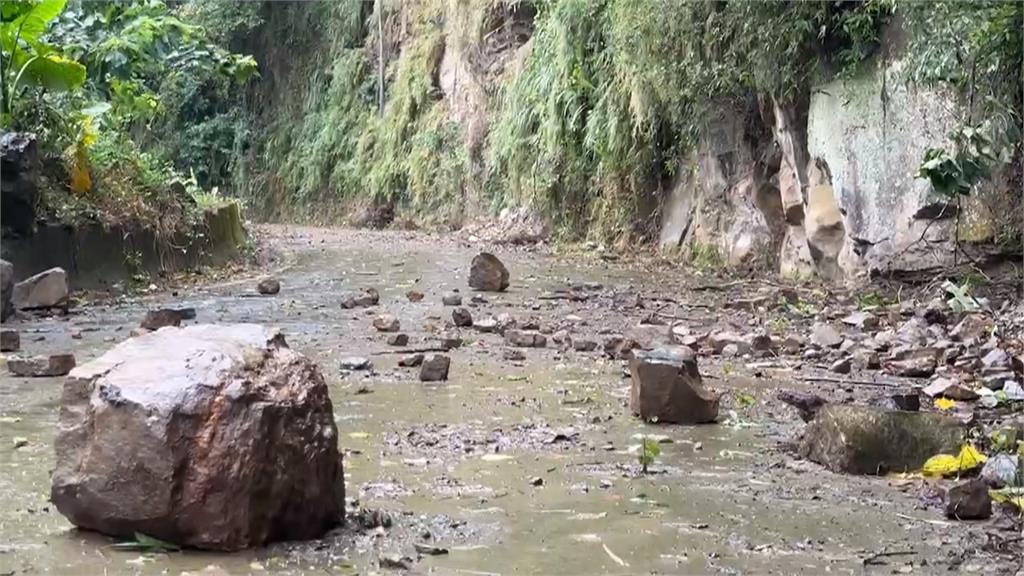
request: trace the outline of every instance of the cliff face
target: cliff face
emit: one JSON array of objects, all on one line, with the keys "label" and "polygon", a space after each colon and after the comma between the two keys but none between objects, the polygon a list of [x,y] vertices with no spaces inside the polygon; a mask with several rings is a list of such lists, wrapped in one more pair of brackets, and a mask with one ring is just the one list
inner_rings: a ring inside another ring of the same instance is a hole
[{"label": "cliff face", "polygon": [[[659,144],[668,157],[635,159],[640,169],[608,175],[604,164],[584,181],[566,176],[572,151],[532,165],[525,178],[543,180],[551,196],[572,199],[582,185],[629,192],[607,195],[578,215],[569,201],[547,205],[506,185],[496,186],[495,128],[499,114],[508,127],[509,91],[532,62],[538,25],[554,9],[525,1],[429,0],[313,8],[292,3],[266,3],[261,36],[248,39],[247,46],[261,63],[262,78],[249,97],[255,125],[266,126],[264,142],[255,146],[242,179],[243,194],[264,218],[347,220],[366,225],[415,223],[459,227],[508,207],[523,206],[554,222],[569,215],[583,222],[586,236],[623,196],[631,204],[627,223],[614,229],[621,241],[651,241],[692,254],[710,253],[730,266],[767,268],[787,275],[845,280],[876,271],[925,269],[952,262],[956,228],[964,241],[989,241],[1008,226],[1020,226],[1018,213],[1009,219],[991,206],[1011,203],[1007,175],[999,175],[974,198],[957,206],[939,198],[915,172],[927,148],[945,145],[963,106],[956,95],[937,89],[909,86],[902,74],[900,23],[890,23],[880,36],[880,47],[851,77],[805,85],[798,96],[782,101],[754,92],[707,107],[696,145]],[[594,117],[605,100],[581,104],[579,114]],[[519,144],[525,154],[548,134],[531,124],[539,139]],[[636,91],[624,105],[631,110],[644,105]],[[569,70],[585,84],[587,71]]]}]

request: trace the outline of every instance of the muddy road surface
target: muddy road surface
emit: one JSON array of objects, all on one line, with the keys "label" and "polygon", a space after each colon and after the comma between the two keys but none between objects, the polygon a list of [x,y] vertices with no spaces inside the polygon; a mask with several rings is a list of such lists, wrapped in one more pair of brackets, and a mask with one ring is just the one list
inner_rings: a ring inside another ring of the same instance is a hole
[{"label": "muddy road surface", "polygon": [[[953,523],[942,518],[940,501],[922,481],[837,475],[794,457],[785,447],[803,428],[794,411],[773,398],[779,387],[839,395],[861,394],[757,373],[740,360],[699,359],[706,384],[723,394],[720,423],[700,426],[648,425],[629,415],[623,362],[606,358],[599,345],[609,334],[626,331],[654,311],[710,326],[729,313],[748,324],[760,321],[722,304],[744,296],[732,290],[700,290],[703,280],[677,268],[609,262],[589,253],[557,258],[539,250],[491,247],[512,272],[509,291],[483,294],[486,302],[471,304],[467,278],[471,258],[482,246],[402,232],[378,233],[273,227],[262,230],[281,256],[273,266],[224,282],[81,306],[66,317],[15,320],[25,352],[73,351],[82,364],[129,336],[147,310],[169,305],[195,307],[199,323],[257,322],[282,327],[291,346],[318,361],[328,381],[339,429],[352,512],[348,526],[317,541],[281,544],[237,554],[123,551],[111,547],[115,540],[73,529],[48,502],[61,379],[0,378],[0,574],[344,574],[398,571],[445,574],[820,574],[990,572],[998,566],[985,549],[990,523]],[[454,308],[441,305],[441,294],[457,288],[474,317],[508,313],[520,322],[536,321],[548,333],[563,329],[600,343],[593,352],[560,351],[549,335],[547,348],[521,349],[526,359],[507,360],[501,336],[462,329],[447,383],[421,383],[416,370],[397,366],[401,352],[371,326],[374,316],[385,311],[398,317],[411,349],[435,346]],[[380,306],[368,309],[341,309],[341,294],[365,287],[380,290]],[[644,435],[659,441],[660,454],[646,475],[640,471],[638,450]],[[278,296],[256,296],[256,280],[271,273],[282,282]],[[593,293],[585,302],[550,296],[576,283]],[[340,370],[343,357],[369,357],[372,371]],[[405,294],[412,289],[425,293],[423,301],[411,302]],[[14,449],[14,437],[28,442]]]}]

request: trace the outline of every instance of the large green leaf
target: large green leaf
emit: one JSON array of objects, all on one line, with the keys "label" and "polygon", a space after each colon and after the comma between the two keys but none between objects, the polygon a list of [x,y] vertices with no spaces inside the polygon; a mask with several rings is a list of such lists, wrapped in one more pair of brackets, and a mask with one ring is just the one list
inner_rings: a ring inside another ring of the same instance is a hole
[{"label": "large green leaf", "polygon": [[14,51],[16,43],[20,40],[26,43],[35,43],[46,31],[48,24],[53,20],[63,11],[67,0],[42,0],[21,13],[18,17],[10,21],[0,24],[0,42],[4,51],[10,53]]},{"label": "large green leaf", "polygon": [[68,59],[56,53],[51,53],[32,58],[25,67],[20,79],[19,84],[39,86],[52,91],[66,91],[79,87],[84,83],[86,76],[86,68],[81,64],[73,60]]}]

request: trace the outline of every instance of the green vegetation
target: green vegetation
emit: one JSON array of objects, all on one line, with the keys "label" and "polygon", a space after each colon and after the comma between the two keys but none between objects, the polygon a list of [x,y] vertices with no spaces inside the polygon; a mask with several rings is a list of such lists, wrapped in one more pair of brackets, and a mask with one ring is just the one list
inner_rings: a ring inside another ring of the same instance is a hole
[{"label": "green vegetation", "polygon": [[638,462],[640,463],[643,474],[647,474],[649,466],[654,463],[657,457],[661,455],[661,451],[658,440],[644,436],[642,439],[640,450],[638,456]]}]

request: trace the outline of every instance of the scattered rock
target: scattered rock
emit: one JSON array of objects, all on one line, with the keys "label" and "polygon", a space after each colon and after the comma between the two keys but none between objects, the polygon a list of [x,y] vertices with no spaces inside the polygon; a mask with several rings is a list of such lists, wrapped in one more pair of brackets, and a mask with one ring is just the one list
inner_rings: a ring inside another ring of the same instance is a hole
[{"label": "scattered rock", "polygon": [[855,327],[863,331],[870,331],[876,329],[879,324],[878,318],[874,315],[868,312],[861,311],[857,311],[841,319],[841,322],[847,325]]},{"label": "scattered rock", "polygon": [[910,318],[897,329],[895,336],[896,341],[913,347],[922,346],[928,341],[927,325],[921,320],[917,318]]},{"label": "scattered rock", "polygon": [[11,300],[14,307],[19,310],[64,307],[68,304],[69,292],[65,270],[55,267],[37,274],[13,285]]},{"label": "scattered rock", "polygon": [[860,406],[832,404],[821,409],[816,418],[808,424],[799,450],[803,456],[833,471],[857,474],[880,474],[918,470],[929,457],[942,453],[957,453],[963,440],[963,432],[956,418],[928,412],[889,411]]},{"label": "scattered rock", "polygon": [[694,351],[686,347],[667,347],[648,352],[635,352],[630,364],[631,383],[630,407],[632,412],[647,421],[686,424],[694,424],[712,422],[718,418],[719,397],[703,386]]},{"label": "scattered rock", "polygon": [[152,331],[144,328],[138,327],[129,331],[129,337],[132,338],[140,336],[147,334]]},{"label": "scattered rock", "polygon": [[462,303],[462,296],[456,291],[446,292],[442,297],[442,301],[443,305],[448,306],[460,306]]},{"label": "scattered rock", "polygon": [[423,300],[425,296],[422,292],[415,290],[411,290],[406,293],[407,299],[411,302],[419,302]]},{"label": "scattered rock", "polygon": [[745,354],[749,352],[751,348],[750,342],[745,338],[738,335],[732,332],[723,331],[713,332],[708,336],[707,341],[708,345],[713,349],[715,353],[724,354],[726,347],[732,345],[735,351],[732,356]]},{"label": "scattered rock", "polygon": [[409,341],[409,336],[403,333],[391,334],[387,339],[387,343],[388,345],[400,347],[408,345]]},{"label": "scattered rock", "polygon": [[728,358],[734,358],[740,355],[740,349],[738,345],[734,343],[730,343],[725,346],[721,351],[721,356]]},{"label": "scattered rock", "polygon": [[279,293],[281,288],[280,282],[275,278],[266,278],[257,283],[257,290],[260,295],[275,295]]},{"label": "scattered rock", "polygon": [[29,442],[27,438],[23,437],[13,437],[13,449],[19,449],[28,446]]},{"label": "scattered rock", "polygon": [[911,391],[907,392],[900,392],[890,395],[890,399],[897,410],[917,412],[920,408],[920,395],[915,391]]},{"label": "scattered rock", "polygon": [[745,340],[749,342],[750,349],[757,352],[770,352],[774,349],[775,345],[770,335],[764,332],[757,332],[746,337]]},{"label": "scattered rock", "polygon": [[474,329],[480,332],[487,333],[494,333],[498,331],[498,321],[493,317],[486,317],[474,321],[473,326]]},{"label": "scattered rock", "polygon": [[1018,474],[1020,459],[1020,455],[1003,453],[991,456],[985,463],[982,469],[980,476],[988,485],[994,488],[1012,487],[1021,485],[1024,481]]},{"label": "scattered rock", "polygon": [[416,367],[421,365],[424,359],[424,354],[420,353],[416,353],[403,356],[398,362],[399,367]]},{"label": "scattered rock", "polygon": [[782,345],[782,350],[788,354],[799,354],[805,344],[802,337],[795,335],[787,335],[784,339]]},{"label": "scattered rock", "polygon": [[1010,356],[1003,350],[999,348],[994,348],[982,357],[981,361],[984,368],[1010,368]]},{"label": "scattered rock", "polygon": [[486,252],[482,252],[473,258],[468,282],[469,286],[477,290],[486,291],[504,291],[509,285],[509,273],[501,261],[494,255]]},{"label": "scattered rock", "polygon": [[1008,401],[1020,401],[1024,400],[1024,388],[1016,381],[1008,381],[1004,383],[1002,391]]},{"label": "scattered rock", "polygon": [[340,366],[342,370],[346,370],[353,371],[370,369],[372,366],[370,359],[363,357],[345,357],[340,362]]},{"label": "scattered rock", "polygon": [[473,319],[471,314],[468,309],[460,307],[454,309],[452,313],[452,318],[453,322],[456,327],[469,327],[473,326]]},{"label": "scattered rock", "polygon": [[172,326],[176,327],[180,325],[184,318],[185,314],[180,310],[167,308],[148,311],[140,323],[140,327],[149,331],[154,331],[167,326]]},{"label": "scattered rock", "polygon": [[884,362],[883,365],[885,371],[893,375],[905,377],[926,377],[931,376],[934,372],[936,367],[938,354],[936,350],[932,348],[925,348],[911,351],[901,357]]},{"label": "scattered rock", "polygon": [[851,357],[854,365],[859,369],[878,369],[880,366],[880,362],[878,354],[874,351],[862,348],[854,351]]},{"label": "scattered rock", "polygon": [[959,483],[950,488],[947,495],[946,514],[947,518],[959,520],[977,520],[990,518],[992,511],[992,502],[989,492],[989,487],[983,480],[973,479],[968,481]]},{"label": "scattered rock", "polygon": [[375,317],[372,323],[375,329],[381,332],[397,332],[400,328],[400,322],[396,317],[390,314],[382,314]]},{"label": "scattered rock", "polygon": [[375,288],[368,288],[363,291],[346,295],[342,298],[341,307],[345,309],[350,309],[360,307],[369,307],[376,306],[379,302],[379,294]]},{"label": "scattered rock", "polygon": [[585,339],[572,339],[572,346],[573,350],[580,352],[591,352],[597,348],[597,342],[593,340]]},{"label": "scattered rock", "polygon": [[64,384],[51,497],[58,510],[76,526],[125,538],[140,533],[169,542],[202,549],[234,550],[263,545],[271,541],[318,538],[344,519],[344,483],[333,409],[323,377],[314,363],[286,346],[280,332],[255,325],[237,325],[202,325],[162,330],[121,343],[101,357],[75,370]]},{"label": "scattered rock", "polygon": [[55,377],[67,375],[76,365],[75,358],[72,354],[55,354],[47,356],[40,355],[29,357],[14,357],[7,360],[8,369],[13,375],[21,377]]},{"label": "scattered rock", "polygon": [[546,346],[546,340],[545,336],[533,331],[510,329],[505,332],[505,340],[508,345],[516,347],[523,347],[542,348]]},{"label": "scattered rock", "polygon": [[2,329],[0,332],[0,352],[16,352],[20,350],[20,334],[18,331],[9,329]]},{"label": "scattered rock", "polygon": [[980,314],[969,314],[962,319],[953,329],[949,334],[953,339],[963,341],[978,340],[988,336],[992,332],[994,325],[992,319],[987,316]]},{"label": "scattered rock", "polygon": [[947,313],[949,310],[947,303],[941,298],[933,298],[928,304],[922,314],[922,316],[927,323],[941,325],[947,323]]},{"label": "scattered rock", "polygon": [[434,556],[439,555],[445,555],[449,553],[448,549],[427,543],[417,542],[414,543],[414,547],[419,554]]},{"label": "scattered rock", "polygon": [[522,361],[526,359],[525,354],[520,350],[516,348],[505,348],[503,351],[503,359],[510,361]]},{"label": "scattered rock", "polygon": [[852,367],[852,362],[849,356],[835,361],[830,365],[830,371],[839,374],[850,374]]},{"label": "scattered rock", "polygon": [[633,359],[634,351],[639,348],[639,344],[633,340],[619,335],[613,335],[605,340],[603,347],[606,356],[612,359],[625,360]]},{"label": "scattered rock", "polygon": [[450,363],[450,357],[440,354],[431,354],[423,359],[421,366],[419,377],[421,381],[425,382],[444,381],[448,379]]},{"label": "scattered rock", "polygon": [[543,486],[544,482],[543,478],[538,476],[539,477],[534,477],[530,479],[529,483],[531,486],[538,487]]},{"label": "scattered rock", "polygon": [[815,418],[819,410],[827,404],[827,401],[819,396],[809,393],[787,390],[782,390],[777,393],[777,398],[781,401],[797,409],[800,417],[804,422],[809,422]]},{"label": "scattered rock", "polygon": [[13,265],[9,262],[5,260],[0,260],[0,322],[5,320],[14,312],[14,307],[11,301],[14,283],[14,272]]},{"label": "scattered rock", "polygon": [[833,326],[827,323],[817,322],[813,325],[810,340],[812,344],[820,348],[836,348],[842,344],[843,338]]},{"label": "scattered rock", "polygon": [[971,401],[976,400],[980,397],[977,392],[961,384],[946,378],[937,378],[921,391],[931,397],[943,397],[955,400],[964,401]]}]

